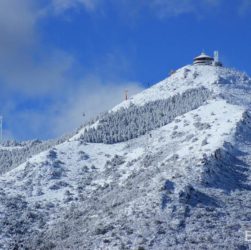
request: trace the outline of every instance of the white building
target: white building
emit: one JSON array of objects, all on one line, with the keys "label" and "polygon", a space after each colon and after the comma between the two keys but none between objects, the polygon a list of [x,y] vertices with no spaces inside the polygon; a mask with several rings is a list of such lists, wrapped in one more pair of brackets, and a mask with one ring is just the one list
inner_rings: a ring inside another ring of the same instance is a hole
[{"label": "white building", "polygon": [[217,51],[215,51],[214,54],[214,58],[207,55],[203,52],[198,56],[194,58],[193,63],[195,65],[209,65],[218,66],[222,66],[222,64],[223,63],[219,62],[219,55]]}]

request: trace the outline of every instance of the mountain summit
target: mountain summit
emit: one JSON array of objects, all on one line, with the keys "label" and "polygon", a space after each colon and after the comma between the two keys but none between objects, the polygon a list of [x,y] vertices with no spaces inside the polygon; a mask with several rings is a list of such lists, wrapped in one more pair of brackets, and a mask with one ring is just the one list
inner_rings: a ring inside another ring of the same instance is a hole
[{"label": "mountain summit", "polygon": [[[21,162],[13,167],[11,162],[0,177],[0,200],[1,224],[0,245],[1,249],[74,249],[164,249],[248,249],[248,244],[245,240],[245,233],[251,226],[250,222],[251,206],[250,194],[251,188],[251,116],[249,112],[251,96],[251,79],[244,73],[232,69],[210,65],[187,65],[176,71],[169,77],[123,102],[80,129],[70,138],[53,144],[54,146]],[[22,146],[1,147],[1,157],[8,152],[13,152],[10,157],[15,158]],[[34,145],[25,150],[30,150]]]}]

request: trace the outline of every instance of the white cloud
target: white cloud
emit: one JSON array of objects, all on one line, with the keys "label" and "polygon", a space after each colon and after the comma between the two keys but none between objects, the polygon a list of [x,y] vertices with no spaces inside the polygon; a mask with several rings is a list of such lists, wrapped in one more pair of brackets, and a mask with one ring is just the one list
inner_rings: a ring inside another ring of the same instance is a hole
[{"label": "white cloud", "polygon": [[222,1],[220,0],[199,0],[201,1],[195,0],[171,0],[167,1],[163,0],[153,0],[148,2],[148,4],[155,12],[159,17],[169,17],[178,16],[183,14],[190,13],[194,14],[197,16],[202,17],[208,10],[212,10],[212,8],[215,8],[219,6]]},{"label": "white cloud", "polygon": [[35,11],[32,7],[31,1],[27,0],[19,1],[21,0],[0,0],[0,28],[1,38],[0,43],[1,41],[0,51],[2,57],[2,54],[8,53],[12,50],[16,51],[18,49],[23,46],[29,46],[33,43],[35,38],[34,33],[34,28],[36,21],[37,16]]},{"label": "white cloud", "polygon": [[52,51],[52,54],[40,59],[39,58],[39,62],[36,61],[28,55],[17,55],[12,56],[13,62],[7,60],[0,67],[0,74],[2,82],[1,85],[10,91],[16,92],[20,92],[27,95],[32,96],[39,96],[47,94],[47,95],[56,94],[52,92],[54,92],[61,89],[64,85],[67,85],[67,78],[65,75],[67,71],[71,69],[74,63],[74,59],[69,55],[62,52],[58,52]]},{"label": "white cloud", "polygon": [[[74,72],[74,67],[84,67],[78,64],[73,56],[62,51],[52,48],[44,48],[39,39],[39,31],[37,25],[41,18],[46,18],[41,13],[41,9],[30,0],[1,0],[0,5],[0,84],[1,88],[0,93],[0,113],[4,115],[5,123],[5,136],[9,137],[26,138],[30,138],[37,137],[41,138],[59,135],[64,132],[69,131],[79,126],[82,120],[81,113],[85,111],[88,117],[94,116],[98,113],[111,107],[118,102],[123,99],[123,89],[128,88],[132,94],[141,89],[138,83],[131,83],[123,82],[119,76],[128,66],[128,62],[117,52],[111,53],[99,61],[107,63],[97,64],[89,74],[98,76],[87,77],[83,75],[80,80],[75,79],[70,72]],[[94,8],[93,1],[83,0],[78,2],[90,10]],[[68,7],[69,1],[57,1],[64,8]],[[114,79],[120,79],[115,82]]]},{"label": "white cloud", "polygon": [[[10,134],[19,138],[26,138],[30,139],[35,138],[46,138],[57,137],[63,134],[72,132],[80,126],[84,122],[104,111],[108,110],[117,104],[124,100],[124,91],[125,89],[129,90],[129,96],[139,92],[144,88],[138,83],[134,82],[108,81],[104,81],[99,78],[92,76],[80,80],[79,85],[76,89],[71,89],[63,97],[53,99],[53,102],[43,105],[46,107],[41,109],[31,108],[25,108],[19,111],[18,107],[22,102],[16,102],[12,98],[5,107],[6,117],[4,117],[5,121],[4,124],[8,123],[13,130],[4,130],[5,138],[8,131],[8,138]],[[83,113],[85,113],[85,117],[83,117]]]},{"label": "white cloud", "polygon": [[[124,91],[126,88],[129,92],[129,96],[139,92],[144,89],[142,87],[139,83],[133,82],[105,82],[100,79],[96,77],[90,77],[81,80],[81,87],[76,91],[70,95],[68,97],[63,106],[61,106],[55,116],[52,120],[52,130],[54,134],[59,135],[71,131],[79,126],[83,121],[87,121],[95,116],[100,113],[106,111],[110,109],[117,104],[124,100]],[[83,118],[83,112],[86,115]],[[59,107],[55,107],[56,109]]]},{"label": "white cloud", "polygon": [[20,63],[25,61],[19,59],[25,56],[28,50],[33,47],[36,42],[35,24],[37,19],[37,17],[31,6],[30,1],[26,0],[22,1],[16,0],[2,0],[0,3],[0,53],[0,75],[2,79],[6,71],[9,76],[11,71],[15,68],[19,67]]},{"label": "white cloud", "polygon": [[41,17],[40,13],[41,7],[34,4],[34,2],[30,0],[1,0],[0,3],[0,70],[1,92],[9,92],[8,91],[24,93],[31,96],[40,95],[51,94],[64,86],[67,86],[67,79],[65,75],[68,71],[72,69],[75,60],[71,55],[59,50],[52,48],[44,48],[39,38],[38,21],[39,23]]}]

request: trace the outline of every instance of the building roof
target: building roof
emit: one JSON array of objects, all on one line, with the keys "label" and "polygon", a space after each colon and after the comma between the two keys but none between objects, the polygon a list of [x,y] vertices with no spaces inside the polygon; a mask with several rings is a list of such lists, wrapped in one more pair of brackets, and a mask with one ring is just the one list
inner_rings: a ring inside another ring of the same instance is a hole
[{"label": "building roof", "polygon": [[207,55],[206,55],[203,51],[200,55],[194,58],[194,61],[203,59],[210,60],[215,60],[213,58]]}]

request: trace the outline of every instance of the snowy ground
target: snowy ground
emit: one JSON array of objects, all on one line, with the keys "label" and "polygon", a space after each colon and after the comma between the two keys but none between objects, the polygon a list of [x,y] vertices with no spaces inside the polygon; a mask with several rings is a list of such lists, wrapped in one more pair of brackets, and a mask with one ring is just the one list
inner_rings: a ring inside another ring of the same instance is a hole
[{"label": "snowy ground", "polygon": [[202,85],[213,92],[211,98],[200,107],[175,118],[172,122],[137,138],[122,143],[108,144],[86,143],[81,140],[82,129],[69,140],[37,155],[15,168],[0,176],[0,248],[7,249],[22,245],[31,249],[160,249],[250,249],[244,239],[245,230],[250,226],[251,204],[249,200],[251,183],[251,154],[250,117],[246,111],[249,107],[251,81],[245,74],[224,68],[208,66],[185,66],[170,77],[115,107],[112,111],[118,113],[121,107],[128,107],[130,102],[140,106],[158,99],[164,99],[192,88],[198,88]]}]

